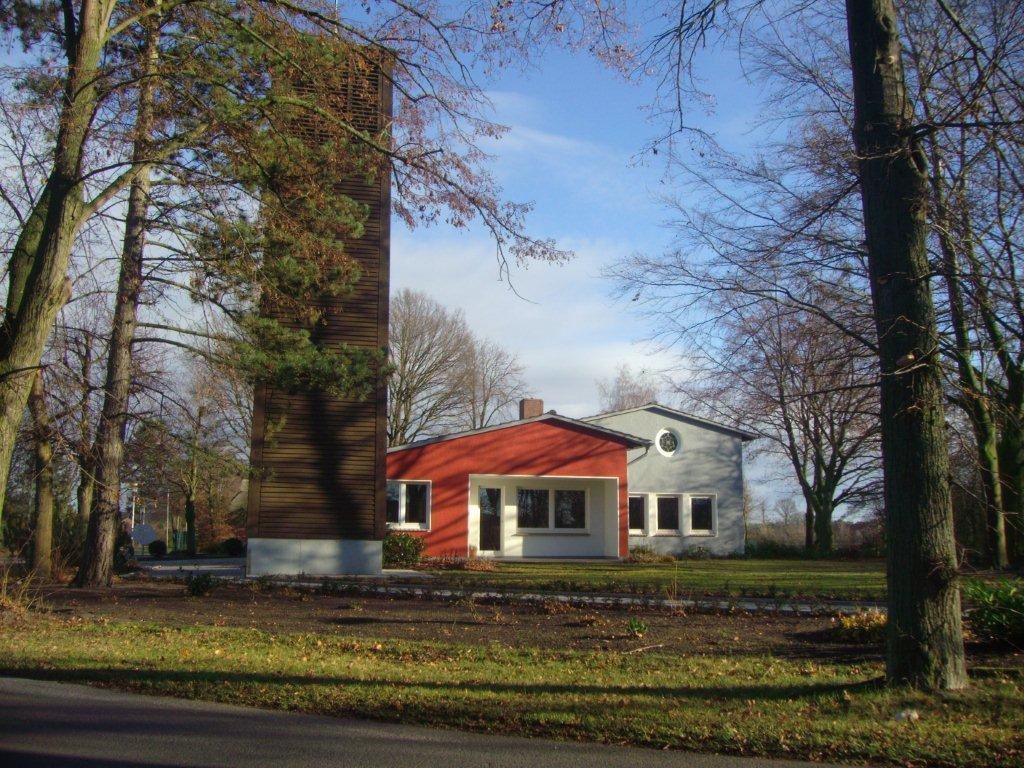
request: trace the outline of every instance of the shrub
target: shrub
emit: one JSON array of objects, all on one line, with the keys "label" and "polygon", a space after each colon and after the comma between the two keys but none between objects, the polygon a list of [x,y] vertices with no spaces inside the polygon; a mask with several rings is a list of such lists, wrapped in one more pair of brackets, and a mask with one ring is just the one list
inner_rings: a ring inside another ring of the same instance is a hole
[{"label": "shrub", "polygon": [[245,552],[246,545],[242,540],[236,537],[232,537],[223,541],[220,546],[220,550],[226,557],[241,557]]},{"label": "shrub", "polygon": [[685,550],[684,557],[688,559],[695,559],[700,560],[709,559],[713,556],[710,550],[702,546],[698,546]]},{"label": "shrub", "polygon": [[156,558],[163,558],[167,553],[167,546],[165,541],[161,539],[156,539],[148,544],[147,548],[150,555]]},{"label": "shrub", "polygon": [[422,538],[409,533],[399,532],[391,532],[385,538],[383,544],[383,564],[385,568],[411,568],[419,564],[425,544]]},{"label": "shrub", "polygon": [[489,572],[496,570],[496,563],[492,560],[475,556],[442,555],[444,556],[422,558],[421,563],[425,568],[436,570],[457,570]]},{"label": "shrub", "polygon": [[209,595],[213,590],[217,583],[216,579],[209,573],[203,572],[198,573],[190,573],[185,582],[186,593],[191,596],[198,597]]},{"label": "shrub", "polygon": [[[278,587],[273,578],[267,575],[262,575],[257,577],[249,582],[250,587],[254,592],[267,593],[274,591]],[[326,594],[330,594],[327,588],[334,588],[330,583],[326,581],[321,584],[321,591]]]},{"label": "shrub", "polygon": [[[78,564],[83,546],[85,533],[76,509],[61,504],[54,511],[52,538],[52,552],[53,572],[55,577],[67,570],[75,568]],[[12,555],[22,557],[27,563],[33,559],[33,546],[34,520],[30,508],[17,505],[10,505],[11,512],[5,506],[2,524],[0,528],[0,548],[6,548]]]},{"label": "shrub", "polygon": [[38,596],[34,593],[31,575],[17,575],[9,565],[0,572],[0,621],[7,616],[19,617],[35,606],[39,601]]},{"label": "shrub", "polygon": [[747,541],[744,554],[747,558],[762,559],[803,559],[810,556],[803,546],[770,540],[761,540],[759,541]]},{"label": "shrub", "polygon": [[832,626],[829,633],[834,639],[841,641],[876,644],[885,642],[885,632],[887,621],[886,615],[880,610],[868,610],[850,614],[837,616],[832,618]]},{"label": "shrub", "polygon": [[964,585],[964,592],[971,604],[967,616],[969,626],[977,636],[993,641],[1011,643],[1017,645],[1024,644],[1024,581],[1017,579],[1008,579],[997,582],[969,581]]},{"label": "shrub", "polygon": [[629,556],[625,562],[636,563],[670,563],[675,561],[675,558],[670,555],[657,553],[654,549],[648,546],[637,546],[630,550]]},{"label": "shrub", "polygon": [[0,523],[0,544],[14,556],[23,556],[27,560],[31,559],[30,550],[33,532],[33,516],[30,504],[15,504],[9,497],[3,511],[2,523]]},{"label": "shrub", "polygon": [[642,638],[648,631],[648,625],[642,620],[636,617],[630,617],[627,623],[627,631],[630,636],[637,638]]},{"label": "shrub", "polygon": [[115,545],[115,549],[113,565],[115,574],[122,574],[138,570],[138,566],[135,559],[134,545],[128,532],[119,525]]}]

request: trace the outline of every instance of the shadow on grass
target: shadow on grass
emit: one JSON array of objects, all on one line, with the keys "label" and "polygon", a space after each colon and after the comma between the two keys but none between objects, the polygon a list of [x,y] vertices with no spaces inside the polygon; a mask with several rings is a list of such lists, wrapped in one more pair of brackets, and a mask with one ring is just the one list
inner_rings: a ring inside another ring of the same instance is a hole
[{"label": "shadow on grass", "polygon": [[446,626],[456,625],[461,626],[493,626],[493,622],[488,622],[481,620],[455,619],[427,619],[421,618],[405,619],[390,617],[356,616],[346,616],[324,619],[324,623],[342,626],[380,625],[422,625],[426,624]]},{"label": "shadow on grass", "polygon": [[797,685],[760,685],[671,687],[667,686],[602,686],[583,684],[480,682],[455,681],[448,683],[391,679],[364,679],[353,677],[184,670],[159,670],[103,668],[40,669],[0,666],[0,675],[52,681],[105,683],[119,686],[130,684],[134,687],[147,684],[205,683],[214,684],[320,686],[371,686],[457,692],[467,691],[511,695],[595,695],[636,696],[722,701],[783,701],[881,689],[883,682],[881,678],[852,683],[834,683],[814,682]]},{"label": "shadow on grass", "polygon": [[189,764],[184,762],[166,763],[156,763],[146,758],[131,761],[106,758],[95,758],[72,756],[60,754],[35,753],[0,749],[0,764],[22,768],[54,768],[58,766],[62,768],[181,768]]}]

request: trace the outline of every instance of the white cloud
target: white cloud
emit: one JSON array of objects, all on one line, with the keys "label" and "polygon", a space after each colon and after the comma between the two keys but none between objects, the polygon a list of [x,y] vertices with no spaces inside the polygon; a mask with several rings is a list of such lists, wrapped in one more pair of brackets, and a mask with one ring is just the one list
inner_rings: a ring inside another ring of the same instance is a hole
[{"label": "white cloud", "polygon": [[635,370],[661,371],[674,366],[673,358],[638,341],[648,334],[643,322],[630,312],[631,304],[610,299],[610,285],[601,276],[603,266],[642,247],[651,247],[666,234],[650,224],[653,210],[661,210],[646,190],[653,179],[649,170],[632,166],[629,154],[611,145],[551,129],[553,105],[514,91],[490,91],[496,120],[511,127],[501,139],[486,142],[485,149],[493,155],[493,170],[511,198],[536,201],[537,207],[530,219],[530,231],[540,237],[555,237],[559,246],[576,252],[576,258],[561,266],[537,262],[511,272],[512,288],[500,279],[493,245],[482,233],[436,229],[411,232],[396,227],[392,248],[392,289],[407,287],[422,289],[447,306],[462,309],[473,329],[518,353],[526,369],[528,383],[549,407],[575,417],[597,412],[596,379],[611,377],[618,366],[626,362]]},{"label": "white cloud", "polygon": [[484,144],[484,148],[493,154],[497,154],[506,159],[513,155],[522,154],[533,160],[543,157],[548,160],[564,160],[567,155],[577,158],[581,156],[599,156],[608,154],[605,149],[591,142],[556,133],[529,127],[522,124],[509,125],[509,131],[501,137],[487,140]]},{"label": "white cloud", "polygon": [[492,89],[487,92],[486,96],[492,104],[494,119],[499,122],[535,122],[541,119],[544,111],[544,107],[541,101],[535,97],[519,91]]},{"label": "white cloud", "polygon": [[602,265],[623,251],[613,243],[563,243],[577,252],[577,258],[564,265],[536,263],[512,272],[512,282],[519,296],[500,280],[493,247],[482,236],[436,231],[396,231],[392,251],[392,291],[407,287],[423,290],[450,308],[461,308],[474,331],[497,341],[519,355],[534,393],[545,400],[547,407],[574,417],[597,412],[596,379],[610,377],[618,365],[626,362],[635,370],[661,371],[673,365],[673,357],[637,341],[647,333],[641,322],[608,296],[608,285],[600,276]]}]

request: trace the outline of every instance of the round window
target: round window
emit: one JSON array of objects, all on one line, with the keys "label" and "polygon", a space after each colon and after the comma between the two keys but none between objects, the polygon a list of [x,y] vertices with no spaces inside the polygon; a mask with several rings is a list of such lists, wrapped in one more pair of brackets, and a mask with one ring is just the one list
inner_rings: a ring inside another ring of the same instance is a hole
[{"label": "round window", "polygon": [[666,456],[672,456],[678,451],[680,443],[678,435],[672,430],[665,429],[658,433],[656,440],[656,444],[659,451]]}]

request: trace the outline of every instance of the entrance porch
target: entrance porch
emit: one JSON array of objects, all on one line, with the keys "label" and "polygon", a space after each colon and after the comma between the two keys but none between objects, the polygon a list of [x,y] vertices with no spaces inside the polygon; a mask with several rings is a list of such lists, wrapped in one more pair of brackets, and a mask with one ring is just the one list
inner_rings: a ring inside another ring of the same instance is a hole
[{"label": "entrance porch", "polygon": [[469,476],[468,519],[468,548],[482,557],[509,558],[619,558],[619,479],[614,477],[480,475]]}]

